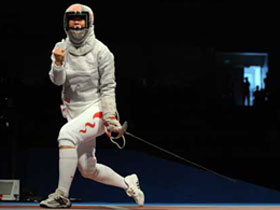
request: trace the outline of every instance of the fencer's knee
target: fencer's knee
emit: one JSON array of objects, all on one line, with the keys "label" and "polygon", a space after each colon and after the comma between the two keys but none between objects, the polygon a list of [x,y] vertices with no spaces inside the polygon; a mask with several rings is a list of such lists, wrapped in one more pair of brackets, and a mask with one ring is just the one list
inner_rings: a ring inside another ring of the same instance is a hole
[{"label": "fencer's knee", "polygon": [[84,170],[80,170],[80,172],[82,176],[82,177],[90,179],[95,179],[97,176],[98,172],[96,168],[95,169],[87,170],[89,169]]},{"label": "fencer's knee", "polygon": [[84,168],[79,168],[79,170],[81,174],[84,178],[93,179],[95,179],[97,177],[98,173],[98,171],[96,167],[92,168],[89,168],[91,169],[87,168],[86,169]]},{"label": "fencer's knee", "polygon": [[88,164],[85,166],[79,164],[79,166],[78,167],[81,174],[84,178],[95,179],[98,175],[98,170],[95,159],[92,159],[90,162],[90,164]]},{"label": "fencer's knee", "polygon": [[76,148],[76,146],[73,141],[66,139],[62,139],[58,141],[58,143],[59,149],[63,149]]}]

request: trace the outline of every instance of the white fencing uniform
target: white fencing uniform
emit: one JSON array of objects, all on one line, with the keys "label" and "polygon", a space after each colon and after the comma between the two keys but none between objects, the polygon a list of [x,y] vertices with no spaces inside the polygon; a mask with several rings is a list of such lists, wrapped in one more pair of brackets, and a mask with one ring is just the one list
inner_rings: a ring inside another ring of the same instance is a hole
[{"label": "white fencing uniform", "polygon": [[[72,181],[77,167],[78,167],[83,177],[91,179],[101,183],[118,187],[126,190],[127,194],[135,199],[139,205],[143,205],[144,201],[144,193],[140,190],[137,175],[131,175],[124,178],[108,167],[98,163],[95,155],[96,147],[96,138],[104,133],[104,120],[108,129],[114,129],[118,130],[121,125],[115,117],[116,110],[115,93],[116,84],[115,77],[114,56],[105,45],[95,38],[93,27],[93,13],[89,7],[79,4],[74,4],[67,9],[64,16],[64,28],[67,35],[67,39],[57,43],[55,48],[60,48],[65,50],[65,54],[63,62],[61,66],[56,66],[54,54],[51,57],[52,61],[51,68],[49,75],[52,82],[57,85],[62,86],[62,99],[63,103],[61,107],[63,115],[68,121],[60,130],[58,137],[59,147],[59,177],[58,186],[55,192],[50,194],[48,198],[40,203],[40,207],[59,208],[67,208],[71,207],[71,203],[68,197]],[[68,24],[70,20],[75,20],[77,19],[82,20],[86,23],[84,28],[71,28]]]},{"label": "white fencing uniform", "polygon": [[[64,115],[69,122],[61,129],[58,140],[63,139],[70,140],[77,144],[82,141],[89,138],[93,138],[102,134],[103,127],[101,118],[93,118],[95,114],[102,111],[101,98],[108,96],[115,97],[115,89],[116,85],[114,73],[114,57],[107,47],[92,36],[91,38],[95,39],[93,49],[85,55],[80,56],[74,55],[67,51],[68,40],[56,44],[56,47],[66,49],[66,55],[64,64],[61,66],[55,66],[53,55],[52,57],[53,61],[49,74],[52,82],[57,85],[63,85],[62,96],[63,105],[62,107]],[[97,123],[93,129],[89,126],[86,126],[88,128],[86,133],[78,132],[82,129],[84,129],[85,125],[89,125],[93,123]]]},{"label": "white fencing uniform", "polygon": [[[62,110],[68,121],[60,130],[58,138],[59,142],[71,141],[76,146],[78,159],[78,167],[82,175],[86,177],[103,183],[125,188],[126,186],[123,181],[123,178],[117,174],[111,169],[101,164],[97,164],[95,154],[96,138],[104,133],[102,99],[109,97],[115,99],[115,89],[116,85],[115,78],[114,56],[105,45],[96,39],[92,30],[88,38],[90,45],[86,50],[87,52],[83,55],[76,55],[71,52],[71,44],[68,38],[64,41],[57,43],[55,47],[61,48],[66,50],[64,62],[62,66],[56,66],[54,56],[51,57],[53,62],[49,73],[51,81],[57,85],[62,85],[62,99],[63,103]],[[112,181],[110,181],[114,176],[118,178]],[[113,100],[113,110],[116,108]],[[61,147],[64,143],[60,143]]]}]

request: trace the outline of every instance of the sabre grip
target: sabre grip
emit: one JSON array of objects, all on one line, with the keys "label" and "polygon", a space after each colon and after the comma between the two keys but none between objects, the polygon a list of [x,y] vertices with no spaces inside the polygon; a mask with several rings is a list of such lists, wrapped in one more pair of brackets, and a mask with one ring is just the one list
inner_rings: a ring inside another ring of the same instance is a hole
[{"label": "sabre grip", "polygon": [[118,137],[119,133],[117,132],[111,132],[111,136],[114,138]]}]

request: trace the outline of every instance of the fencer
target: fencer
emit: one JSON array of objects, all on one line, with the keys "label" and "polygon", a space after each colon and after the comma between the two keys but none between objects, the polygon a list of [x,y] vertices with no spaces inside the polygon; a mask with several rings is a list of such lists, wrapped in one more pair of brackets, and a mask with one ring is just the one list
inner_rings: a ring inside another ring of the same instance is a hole
[{"label": "fencer", "polygon": [[105,127],[110,132],[118,133],[121,129],[121,125],[116,118],[116,106],[115,89],[116,87],[114,57],[109,48],[95,37],[94,28],[94,15],[92,11],[88,6],[80,4],[73,4],[65,10],[64,19],[64,29],[67,35],[66,39],[56,44],[52,52],[51,58],[52,62],[49,73],[50,79],[55,85],[62,86],[62,103],[61,108],[63,116],[67,119],[67,123],[61,128],[58,136],[59,156],[59,177],[57,189],[44,200],[40,202],[40,207],[57,208],[68,208],[72,206],[69,197],[69,193],[73,178],[77,167],[83,177],[105,184],[121,188],[125,190],[128,196],[132,197],[140,207],[144,205],[144,194],[140,188],[138,178],[136,174],[129,175],[124,177],[105,165],[98,163],[95,155],[96,147],[96,137],[104,134]]}]

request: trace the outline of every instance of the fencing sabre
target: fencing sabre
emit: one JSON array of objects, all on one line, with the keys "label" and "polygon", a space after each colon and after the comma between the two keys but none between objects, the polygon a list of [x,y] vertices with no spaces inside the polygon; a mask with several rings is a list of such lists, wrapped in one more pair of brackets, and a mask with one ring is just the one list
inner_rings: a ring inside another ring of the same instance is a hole
[{"label": "fencing sabre", "polygon": [[[126,121],[124,123],[119,130],[119,132],[118,133],[110,132],[106,127],[105,125],[105,132],[111,141],[113,143],[120,149],[124,149],[124,148],[126,144],[126,140],[124,135],[126,132],[128,125]],[[118,138],[122,138],[123,142],[122,146],[120,146],[118,142],[115,141],[115,139],[120,139]]]},{"label": "fencing sabre", "polygon": [[[105,129],[106,133],[109,137],[111,141],[115,144],[116,144],[119,149],[123,149],[124,148],[126,143],[125,134],[152,147],[178,159],[184,161],[184,162],[194,166],[199,169],[202,170],[206,171],[220,177],[224,179],[226,179],[232,182],[236,182],[236,180],[234,179],[219,173],[194,162],[180,156],[161,147],[154,144],[135,135],[127,131],[128,125],[126,121],[125,121],[120,130],[119,133],[116,134],[110,133]],[[123,145],[121,146],[115,141],[113,140],[121,138],[123,139]]]}]

